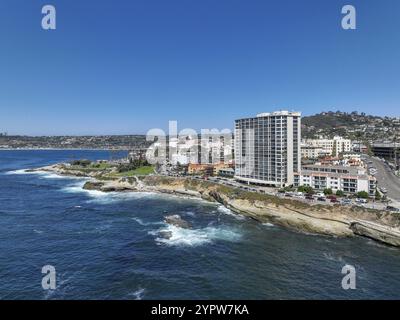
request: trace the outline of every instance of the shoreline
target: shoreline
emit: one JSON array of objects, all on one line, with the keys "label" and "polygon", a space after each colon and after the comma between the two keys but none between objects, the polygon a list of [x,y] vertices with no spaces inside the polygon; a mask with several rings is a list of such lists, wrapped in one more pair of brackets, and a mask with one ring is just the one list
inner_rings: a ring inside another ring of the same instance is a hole
[{"label": "shoreline", "polygon": [[69,170],[62,163],[50,166],[29,170],[33,172],[38,171],[44,171],[66,176],[85,177],[92,179],[82,187],[86,190],[96,190],[106,192],[154,192],[160,194],[167,194],[205,200],[209,202],[218,203],[236,214],[246,216],[262,223],[270,223],[301,232],[339,237],[363,236],[390,245],[400,247],[400,217],[388,212],[371,209],[338,205],[331,206],[319,204],[308,204],[292,199],[284,199],[274,196],[239,190],[233,187],[224,186],[213,182],[195,180],[188,177],[171,177],[156,175],[124,177],[104,177],[98,172],[90,173],[77,170]]}]

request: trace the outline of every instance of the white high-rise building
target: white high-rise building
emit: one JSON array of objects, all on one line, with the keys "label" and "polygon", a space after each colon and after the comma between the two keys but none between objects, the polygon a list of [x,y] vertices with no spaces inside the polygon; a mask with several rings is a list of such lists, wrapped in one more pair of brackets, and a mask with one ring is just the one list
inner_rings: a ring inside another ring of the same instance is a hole
[{"label": "white high-rise building", "polygon": [[276,112],[259,114],[254,118],[239,119],[235,121],[235,179],[250,183],[264,185],[270,185],[281,187],[293,185],[295,172],[300,172],[301,166],[301,152],[300,148],[301,134],[301,112],[278,111]]}]

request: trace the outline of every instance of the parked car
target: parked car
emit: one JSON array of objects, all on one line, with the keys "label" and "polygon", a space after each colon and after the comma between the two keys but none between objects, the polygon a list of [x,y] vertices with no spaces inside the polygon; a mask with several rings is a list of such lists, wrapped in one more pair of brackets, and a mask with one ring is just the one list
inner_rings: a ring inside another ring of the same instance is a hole
[{"label": "parked car", "polygon": [[320,201],[325,202],[326,200],[326,198],[324,197],[317,197],[317,200]]},{"label": "parked car", "polygon": [[380,191],[385,194],[387,193],[387,189],[383,187],[379,189],[381,190]]},{"label": "parked car", "polygon": [[394,212],[400,212],[400,209],[395,207],[389,206],[388,207],[387,205],[386,210]]}]

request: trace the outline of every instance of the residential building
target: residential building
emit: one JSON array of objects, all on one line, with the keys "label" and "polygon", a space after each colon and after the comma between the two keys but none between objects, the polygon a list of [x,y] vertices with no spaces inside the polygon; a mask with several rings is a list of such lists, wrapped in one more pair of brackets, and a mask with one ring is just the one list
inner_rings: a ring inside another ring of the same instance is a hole
[{"label": "residential building", "polygon": [[302,141],[303,147],[313,147],[323,149],[320,151],[321,155],[329,155],[336,156],[343,152],[347,152],[351,151],[352,145],[351,140],[343,138],[339,136],[336,136],[332,139],[327,139],[323,138],[319,139],[306,139]]},{"label": "residential building", "polygon": [[367,174],[365,169],[361,167],[339,166],[308,165],[307,165],[302,168],[301,173],[296,173],[294,186],[310,186],[314,189],[323,191],[325,189],[332,189],[334,193],[339,190],[349,194],[354,194],[363,191],[367,192],[371,196],[375,195],[376,187],[376,178]]},{"label": "residential building", "polygon": [[328,155],[325,150],[321,147],[316,146],[312,146],[303,144],[301,144],[301,158],[304,159],[316,159],[322,156],[324,156]]},{"label": "residential building", "polygon": [[280,187],[292,185],[294,182],[294,173],[300,171],[301,165],[301,152],[300,148],[301,130],[301,113],[297,112],[281,111],[259,114],[255,117],[235,120],[235,179],[249,183],[263,185],[270,185]]},{"label": "residential building", "polygon": [[192,174],[197,175],[202,174],[200,175],[215,176],[219,175],[220,170],[231,168],[232,168],[233,164],[232,163],[228,163],[220,162],[222,163],[208,164],[196,164],[190,163],[188,166],[188,174]]}]

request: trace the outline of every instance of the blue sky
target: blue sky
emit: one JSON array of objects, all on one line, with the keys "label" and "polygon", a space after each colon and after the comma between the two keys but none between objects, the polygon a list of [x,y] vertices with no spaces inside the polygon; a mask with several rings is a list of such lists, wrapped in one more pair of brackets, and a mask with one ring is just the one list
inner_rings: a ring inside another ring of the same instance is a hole
[{"label": "blue sky", "polygon": [[[400,1],[396,0],[328,0],[101,0],[49,0],[45,1],[2,0],[0,5],[0,130],[13,134],[43,135],[60,134],[126,134],[143,133],[152,128],[166,128],[169,120],[178,120],[178,128],[232,128],[234,119],[278,109],[298,110],[307,115],[329,110],[358,111],[381,115],[400,116]],[[46,4],[53,4],[57,10],[57,31],[44,31],[41,27],[41,7]],[[341,27],[341,7],[346,4],[353,4],[357,10],[357,30],[344,31]]]}]

